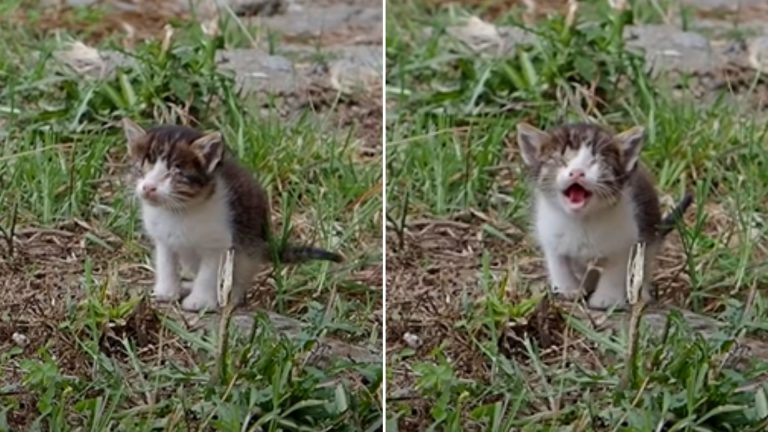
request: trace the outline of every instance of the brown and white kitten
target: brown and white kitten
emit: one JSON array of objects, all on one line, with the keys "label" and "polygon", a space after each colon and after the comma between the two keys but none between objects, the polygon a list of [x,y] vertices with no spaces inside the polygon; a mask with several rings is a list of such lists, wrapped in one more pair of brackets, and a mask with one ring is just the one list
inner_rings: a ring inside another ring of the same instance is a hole
[{"label": "brown and white kitten", "polygon": [[627,264],[631,247],[639,241],[646,242],[645,280],[642,294],[646,300],[650,298],[650,282],[654,259],[664,239],[693,200],[688,194],[670,215],[662,220],[658,197],[648,170],[638,161],[644,140],[644,130],[639,126],[618,134],[613,134],[600,126],[592,124],[573,124],[558,127],[548,133],[523,123],[517,126],[517,142],[534,184],[535,235],[544,253],[550,281],[554,292],[572,300],[581,296],[580,283],[590,261],[598,259],[604,269],[594,292],[588,300],[590,307],[598,309],[624,306],[627,302],[625,287]]},{"label": "brown and white kitten", "polygon": [[[259,267],[273,258],[269,248],[270,231],[269,202],[266,194],[248,170],[240,166],[228,152],[220,134],[216,132],[205,134],[188,127],[165,125],[145,130],[129,119],[123,119],[123,127],[136,180],[135,191],[140,199],[143,225],[155,244],[155,265],[156,277],[153,294],[160,301],[176,300],[182,296],[180,267],[194,275],[191,292],[182,300],[182,308],[193,311],[217,308],[217,280],[220,257],[232,246],[235,250],[234,267],[233,302],[240,304]],[[341,262],[342,256],[318,248],[287,246],[278,253],[281,262],[296,263],[314,259]]]}]

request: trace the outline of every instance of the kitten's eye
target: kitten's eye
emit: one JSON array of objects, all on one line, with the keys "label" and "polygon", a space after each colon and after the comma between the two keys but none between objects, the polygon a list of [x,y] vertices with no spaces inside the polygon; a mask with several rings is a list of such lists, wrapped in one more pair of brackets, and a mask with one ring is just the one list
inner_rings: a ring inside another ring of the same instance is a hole
[{"label": "kitten's eye", "polygon": [[173,169],[179,171],[183,170],[182,169],[182,166],[179,162],[173,164]]}]

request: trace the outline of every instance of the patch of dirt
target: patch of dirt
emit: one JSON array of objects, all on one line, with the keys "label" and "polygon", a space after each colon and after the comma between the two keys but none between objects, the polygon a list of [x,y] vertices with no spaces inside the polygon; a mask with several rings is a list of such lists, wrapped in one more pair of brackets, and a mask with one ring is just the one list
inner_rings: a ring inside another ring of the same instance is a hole
[{"label": "patch of dirt", "polygon": [[568,0],[503,0],[491,2],[484,0],[426,0],[425,4],[434,9],[446,7],[453,4],[471,8],[477,8],[482,11],[481,16],[486,19],[493,20],[507,13],[511,10],[516,9],[527,11],[530,19],[535,20],[539,20],[557,14],[562,15],[566,13]]},{"label": "patch of dirt", "polygon": [[[91,337],[83,322],[88,310],[87,297],[101,296],[101,303],[117,305],[148,291],[154,278],[150,268],[140,263],[145,251],[136,250],[135,244],[127,245],[117,236],[99,227],[98,223],[77,220],[59,224],[51,228],[28,226],[16,229],[11,249],[0,237],[0,353],[21,349],[0,371],[0,390],[6,385],[13,385],[13,391],[0,394],[0,400],[10,397],[20,406],[9,413],[9,421],[14,430],[25,430],[37,413],[34,397],[21,386],[23,375],[19,359],[38,359],[38,350],[45,347],[55,359],[61,374],[80,377],[89,377],[92,359],[78,346],[77,338]],[[25,25],[42,34],[51,34],[63,29],[76,33],[91,46],[113,37],[127,47],[146,38],[162,39],[168,20],[188,20],[189,16],[163,1],[145,8],[147,13],[128,12],[106,13],[97,20],[84,20],[75,9],[64,7],[44,8],[39,18],[33,18],[22,9],[11,18],[18,25]],[[122,359],[126,357],[124,340],[129,341],[143,362],[160,362],[171,359],[181,364],[189,364],[193,359],[182,342],[169,336],[161,323],[165,313],[162,307],[149,303],[142,294],[137,306],[123,318],[104,322],[99,345],[103,353]],[[314,109],[344,130],[354,127],[361,143],[361,161],[375,161],[381,154],[382,107],[379,98],[369,94],[356,94],[339,99],[337,92],[324,89],[316,94],[290,95],[293,114],[305,109]],[[269,270],[259,276],[248,296],[248,304],[262,309],[274,309],[276,287]],[[369,265],[349,273],[347,279],[375,289],[382,287],[381,265]],[[306,314],[309,301],[327,302],[328,292],[310,298],[292,299],[286,306],[288,315]],[[114,166],[101,184],[99,196],[109,198],[120,182]],[[292,224],[295,239],[311,236],[311,225],[298,214]],[[381,328],[382,306],[378,305],[374,317],[350,317],[368,322],[372,333]],[[371,238],[358,239],[359,243],[380,244],[380,234],[372,233]],[[274,230],[279,231],[282,215],[273,211]],[[332,35],[337,39],[358,37],[351,32]],[[87,284],[82,280],[89,271],[95,282]],[[381,192],[381,185],[374,185],[370,193]],[[344,293],[351,298],[368,293]],[[18,335],[29,341],[20,346]],[[345,331],[347,339],[364,338],[368,335],[350,337]],[[85,286],[101,291],[87,293]],[[381,4],[373,0],[363,0],[372,4]],[[368,199],[372,195],[366,194],[360,200]],[[373,89],[378,97],[381,89]],[[366,29],[354,29],[364,34]]]},{"label": "patch of dirt", "polygon": [[[0,390],[7,386],[12,390],[0,394],[0,401],[8,397],[19,407],[9,412],[8,421],[14,430],[26,430],[37,415],[37,402],[32,393],[23,387],[24,372],[19,361],[25,359],[41,359],[39,350],[44,349],[55,359],[60,374],[84,379],[92,375],[93,358],[82,349],[78,341],[91,340],[93,330],[87,323],[98,322],[99,343],[102,353],[121,361],[128,358],[125,342],[129,343],[142,362],[153,364],[172,363],[191,366],[196,357],[189,352],[187,344],[170,333],[162,323],[164,317],[175,317],[173,311],[149,302],[147,298],[153,279],[151,269],[141,263],[141,252],[95,224],[78,220],[59,224],[51,228],[25,227],[16,229],[11,256],[7,243],[0,241],[0,353],[21,350],[2,365],[0,372]],[[276,287],[268,269],[258,277],[255,288],[249,291],[248,305],[270,310],[274,309]],[[349,279],[371,287],[381,287],[381,267],[371,266],[351,273]],[[94,299],[113,308],[134,301],[138,302],[121,318],[105,318],[101,306],[93,308]],[[287,307],[290,314],[300,315],[306,311],[306,298],[289,301]],[[355,317],[371,320],[371,331],[381,327],[381,320],[368,317]],[[293,227],[301,236],[307,228],[300,220]],[[85,274],[90,274],[91,282],[84,281]],[[94,242],[97,237],[107,248]],[[283,218],[277,213],[275,223]],[[323,302],[327,299],[312,299]]]},{"label": "patch of dirt", "polygon": [[[485,235],[480,228],[485,218],[466,213],[449,220],[427,219],[411,221],[401,235],[390,228],[387,233],[387,358],[394,377],[388,388],[396,400],[404,392],[409,398],[409,404],[419,399],[411,394],[416,378],[411,367],[414,362],[429,360],[434,349],[440,346],[452,363],[458,376],[484,380],[489,378],[490,366],[472,339],[471,329],[459,328],[455,325],[464,319],[465,301],[475,305],[483,296],[477,281],[483,250],[493,257],[489,265],[492,271],[501,271],[517,260],[522,275],[529,275],[536,265],[533,260],[515,258],[530,256],[524,243],[511,245]],[[409,346],[417,351],[415,356],[395,363],[391,361],[401,350]],[[514,237],[520,233],[516,227],[502,225],[496,227]],[[425,424],[416,423],[404,430],[420,430]],[[414,336],[417,342],[408,343]]]},{"label": "patch of dirt", "polygon": [[663,88],[667,85],[671,90],[674,97],[682,99],[692,99],[698,102],[712,103],[723,97],[737,99],[739,104],[757,112],[764,112],[768,106],[768,81],[749,62],[749,49],[746,43],[738,42],[728,42],[728,48],[722,48],[723,54],[719,54],[718,66],[709,71],[702,71],[690,74],[690,79],[685,79],[688,75],[673,71],[659,76],[659,81]]},{"label": "patch of dirt", "polygon": [[[116,246],[116,239],[99,230],[86,228],[87,224],[81,221],[73,221],[50,228],[23,228],[16,231],[12,257],[7,244],[0,248],[0,352],[7,352],[15,347],[22,348],[18,358],[38,358],[38,350],[45,347],[56,362],[61,374],[75,376],[88,376],[92,359],[79,348],[77,341],[65,327],[75,325],[77,311],[84,294],[83,274],[86,257],[91,261],[91,273],[96,281],[114,275],[128,281],[136,281],[144,277],[145,272],[135,266],[113,266],[118,255],[88,241],[87,233],[98,237],[111,246]],[[10,424],[25,425],[32,420],[32,412],[26,412],[23,408],[36,409],[30,395],[21,390],[19,395],[24,402],[22,409],[9,413]],[[1,375],[0,384],[18,386],[22,383],[22,372],[19,365],[12,360]],[[21,335],[26,343],[18,344],[13,335]]]},{"label": "patch of dirt", "polygon": [[[415,388],[417,377],[413,369],[414,363],[435,361],[433,354],[438,347],[450,361],[458,377],[489,383],[493,366],[476,342],[488,341],[488,330],[478,323],[488,315],[486,294],[482,285],[482,254],[490,256],[488,266],[493,284],[503,286],[503,294],[500,301],[506,305],[518,304],[536,293],[545,293],[546,273],[537,249],[522,229],[497,220],[495,216],[473,211],[457,215],[449,219],[423,219],[410,221],[402,234],[390,225],[387,235],[387,360],[393,376],[388,386],[392,402],[407,401],[414,415],[401,419],[400,429],[409,431],[424,430],[430,423],[430,409],[433,402],[420,396]],[[514,359],[521,369],[535,375],[524,349],[526,336],[538,349],[542,361],[551,365],[577,363],[586,367],[598,367],[600,360],[589,342],[580,338],[566,325],[565,318],[572,304],[562,305],[545,296],[525,319],[501,324],[500,352]],[[661,303],[678,303],[688,292],[689,282],[685,273],[685,257],[677,234],[671,234],[659,259],[655,280],[662,297]],[[483,228],[484,223],[492,225],[511,239],[511,243],[488,235]],[[406,348],[413,349],[416,354],[402,359],[398,354]],[[522,285],[529,285],[535,293],[523,292]],[[696,211],[688,209],[689,218]],[[541,410],[552,409],[542,405]]]},{"label": "patch of dirt", "polygon": [[65,5],[43,8],[41,14],[35,14],[33,19],[25,9],[18,10],[11,19],[20,25],[25,25],[44,35],[52,34],[63,29],[79,34],[86,43],[93,44],[117,36],[124,46],[129,47],[140,41],[153,38],[162,39],[164,28],[171,19],[180,22],[189,22],[192,18],[189,13],[179,9],[174,1],[159,1],[150,8],[151,14],[143,11],[105,9],[101,6],[98,20],[85,19],[78,13],[78,9]]},{"label": "patch of dirt", "polygon": [[380,104],[371,106],[357,105],[353,105],[338,113],[339,122],[343,128],[354,127],[357,135],[365,144],[360,150],[362,156],[366,158],[375,157],[378,161],[383,152],[383,112]]},{"label": "patch of dirt", "polygon": [[696,8],[692,7],[695,16],[700,19],[709,19],[722,21],[726,21],[730,23],[734,23],[753,22],[768,19],[768,3],[764,2],[760,3],[756,2],[751,2],[747,4],[739,4],[736,8],[730,7]]},{"label": "patch of dirt", "polygon": [[84,260],[89,259],[92,265],[91,272],[95,279],[114,274],[127,281],[135,281],[145,273],[136,266],[120,268],[111,265],[118,254],[99,246],[88,240],[88,235],[99,238],[110,247],[118,246],[118,240],[97,230],[88,230],[82,221],[60,224],[53,228],[41,228],[33,227],[18,229],[15,234],[13,255],[9,256],[9,249],[7,244],[0,248],[0,308],[2,312],[0,323],[0,343],[9,340],[5,337],[9,332],[20,331],[27,335],[31,342],[26,350],[33,353],[50,333],[66,314],[68,307],[72,306],[83,293],[82,282]]},{"label": "patch of dirt", "polygon": [[[144,4],[137,10],[121,10],[117,7],[110,7],[111,1],[99,2],[101,17],[97,20],[84,19],[75,8],[66,6],[52,7],[44,10],[40,18],[30,19],[24,10],[17,12],[13,19],[19,23],[31,25],[38,31],[46,34],[66,29],[75,33],[89,45],[93,46],[108,38],[114,37],[126,48],[130,48],[140,41],[148,39],[162,40],[170,35],[165,29],[168,23],[188,21],[192,18],[186,9],[174,1],[162,1],[151,7],[139,0],[135,0],[135,4]],[[312,82],[305,91],[293,91],[282,96],[286,103],[278,108],[281,115],[290,118],[304,114],[306,110],[315,111],[327,118],[329,124],[342,130],[355,129],[355,135],[363,144],[360,152],[365,156],[377,156],[381,154],[382,131],[382,109],[380,76],[373,80],[375,85],[368,86],[362,91],[347,91],[339,97],[339,90],[326,82],[332,79],[333,71],[319,71],[306,78]],[[329,45],[348,46],[359,44],[382,44],[382,35],[368,28],[344,24],[338,29],[318,35],[311,35],[295,40],[293,48],[314,52],[321,46]],[[202,17],[203,23],[216,17],[216,10],[205,10]],[[351,2],[363,6],[377,6],[376,1],[363,0]],[[329,4],[350,3],[333,0]],[[291,38],[284,34],[284,41],[290,42]],[[264,51],[267,47],[261,47],[255,51]],[[271,102],[268,109],[273,109]]]},{"label": "patch of dirt", "polygon": [[104,353],[110,356],[119,356],[123,357],[129,355],[125,350],[124,341],[130,341],[135,348],[142,350],[158,344],[162,323],[161,318],[157,310],[150,305],[148,295],[140,296],[140,302],[131,311],[128,316],[116,321],[110,322],[102,331],[99,345]]},{"label": "patch of dirt", "polygon": [[325,118],[324,123],[334,130],[353,131],[353,137],[360,142],[359,151],[360,161],[378,161],[382,153],[383,131],[383,104],[381,100],[381,87],[370,88],[353,95],[339,94],[338,90],[330,87],[317,85],[311,87],[305,92],[287,97],[285,106],[279,107],[281,116],[287,119],[291,119],[305,112],[311,112],[316,116]]},{"label": "patch of dirt", "polygon": [[545,296],[539,302],[534,310],[523,319],[507,322],[502,332],[502,336],[499,340],[500,350],[507,357],[518,357],[523,361],[527,360],[525,353],[525,340],[529,339],[542,350],[546,350],[563,345],[565,327],[566,323],[564,313],[549,296]]},{"label": "patch of dirt", "polygon": [[380,34],[365,32],[361,32],[362,29],[354,29],[355,31],[345,30],[324,33],[318,36],[301,36],[286,35],[282,37],[282,41],[289,44],[313,45],[322,47],[327,46],[342,45],[368,45],[381,44],[382,38]]},{"label": "patch of dirt", "polygon": [[[209,26],[220,17],[215,0],[203,0],[196,3],[194,13],[190,10],[190,4],[184,0],[97,0],[88,5],[82,2],[63,0],[42,0],[39,5],[43,13],[38,17],[35,13],[34,28],[43,33],[48,33],[65,29],[85,35],[85,41],[89,43],[100,41],[113,36],[119,36],[126,46],[130,46],[140,41],[153,38],[162,38],[165,26],[172,21],[177,23],[199,21]],[[231,2],[230,6],[238,17],[262,16],[270,16],[285,12],[286,3],[278,0],[267,2]],[[16,12],[13,19],[21,23],[30,23],[26,8]],[[98,19],[83,19],[82,13],[85,8],[98,13]],[[73,4],[81,3],[81,7],[72,7]]]}]

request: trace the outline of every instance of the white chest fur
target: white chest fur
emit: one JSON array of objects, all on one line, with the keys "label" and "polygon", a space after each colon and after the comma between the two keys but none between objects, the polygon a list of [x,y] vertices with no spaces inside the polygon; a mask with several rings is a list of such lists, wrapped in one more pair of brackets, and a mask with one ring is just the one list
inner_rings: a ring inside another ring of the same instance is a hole
[{"label": "white chest fur", "polygon": [[148,233],[156,242],[160,242],[176,251],[193,250],[199,253],[207,251],[218,253],[230,247],[232,243],[231,219],[225,193],[218,189],[210,199],[200,205],[180,213],[173,212],[163,208],[155,207],[142,203],[142,216],[145,228]]},{"label": "white chest fur", "polygon": [[626,253],[629,249],[639,238],[638,228],[634,216],[634,211],[631,201],[625,197],[616,205],[608,209],[604,209],[594,214],[578,218],[568,214],[547,199],[538,196],[535,203],[536,217],[535,229],[537,238],[542,247],[558,255],[574,258],[585,261],[594,258],[603,258]]}]

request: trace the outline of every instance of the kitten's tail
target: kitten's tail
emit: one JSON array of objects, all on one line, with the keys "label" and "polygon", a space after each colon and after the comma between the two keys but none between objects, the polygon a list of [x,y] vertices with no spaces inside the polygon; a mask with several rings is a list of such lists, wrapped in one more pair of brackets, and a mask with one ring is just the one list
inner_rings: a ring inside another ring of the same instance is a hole
[{"label": "kitten's tail", "polygon": [[343,257],[339,254],[319,248],[304,246],[295,246],[289,245],[282,248],[279,252],[278,256],[281,263],[288,264],[297,264],[313,260],[319,260],[330,261],[338,263],[343,262]]},{"label": "kitten's tail", "polygon": [[663,237],[670,233],[674,229],[676,225],[683,216],[688,207],[692,204],[693,200],[692,193],[687,192],[678,204],[672,210],[667,216],[663,218],[659,226],[659,235]]}]

